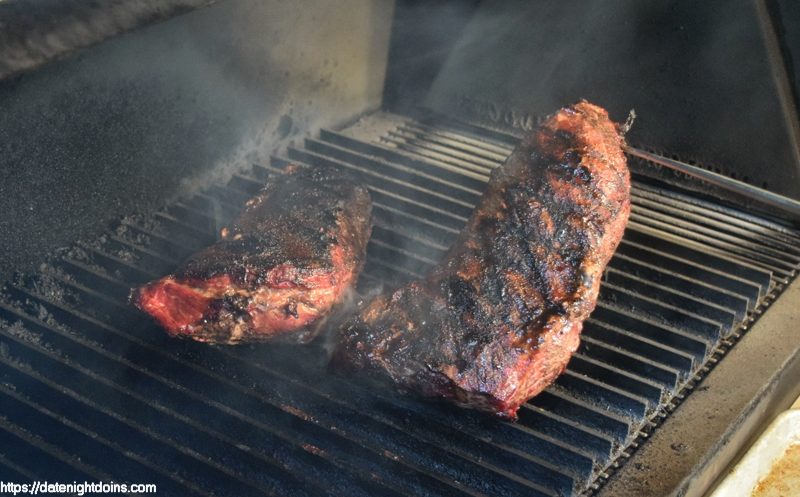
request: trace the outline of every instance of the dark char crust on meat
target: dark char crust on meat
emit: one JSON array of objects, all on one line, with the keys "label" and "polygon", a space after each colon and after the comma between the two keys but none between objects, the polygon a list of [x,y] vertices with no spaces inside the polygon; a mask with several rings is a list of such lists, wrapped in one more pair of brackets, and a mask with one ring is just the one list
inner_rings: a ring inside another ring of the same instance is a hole
[{"label": "dark char crust on meat", "polygon": [[582,323],[594,309],[604,269],[622,237],[630,209],[630,180],[623,149],[623,135],[603,109],[584,101],[553,114],[539,128],[525,137],[503,166],[494,170],[484,195],[454,245],[429,275],[368,303],[339,330],[333,365],[348,370],[365,370],[389,378],[402,388],[514,419],[520,405],[555,381],[578,346]]},{"label": "dark char crust on meat", "polygon": [[175,273],[134,291],[130,299],[136,306],[152,315],[170,334],[208,342],[229,343],[278,339],[284,341],[304,343],[313,339],[334,306],[343,300],[354,286],[365,259],[366,246],[371,232],[371,202],[366,188],[353,183],[336,170],[290,166],[286,175],[272,179],[261,192],[247,202],[245,209],[221,234],[221,240],[189,258]]}]

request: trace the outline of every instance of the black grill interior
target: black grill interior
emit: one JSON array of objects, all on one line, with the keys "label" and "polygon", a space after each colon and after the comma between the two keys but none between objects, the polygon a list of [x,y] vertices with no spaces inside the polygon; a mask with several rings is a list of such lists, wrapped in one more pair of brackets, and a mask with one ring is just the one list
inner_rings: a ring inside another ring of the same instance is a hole
[{"label": "black grill interior", "polygon": [[518,423],[501,422],[474,412],[406,396],[357,378],[342,378],[327,371],[325,346],[297,347],[274,345],[226,347],[169,339],[149,319],[125,303],[131,287],[167,273],[191,253],[214,241],[219,230],[268,179],[290,163],[346,169],[369,187],[374,201],[375,226],[360,290],[369,294],[423,274],[440,258],[465,222],[491,173],[513,149],[515,137],[442,119],[413,119],[377,113],[341,131],[327,130],[266,163],[148,217],[129,216],[98,240],[78,244],[58,254],[35,274],[20,275],[3,288],[0,303],[0,473],[7,479],[94,480],[156,483],[162,495],[279,495],[558,496],[591,492],[646,436],[768,306],[795,275],[800,261],[800,232],[778,220],[756,216],[635,176],[633,213],[624,240],[607,270],[597,309],[585,325],[581,347],[557,383],[522,407]]}]

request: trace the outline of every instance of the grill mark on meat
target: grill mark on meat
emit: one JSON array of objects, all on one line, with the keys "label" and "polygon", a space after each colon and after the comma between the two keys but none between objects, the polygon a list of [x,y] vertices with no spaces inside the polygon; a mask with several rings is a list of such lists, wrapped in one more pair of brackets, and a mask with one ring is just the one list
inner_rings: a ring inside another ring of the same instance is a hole
[{"label": "grill mark on meat", "polygon": [[622,236],[630,210],[629,181],[620,130],[600,107],[584,102],[558,111],[521,142],[502,167],[494,170],[481,200],[455,243],[442,260],[424,279],[414,281],[390,294],[377,296],[339,330],[333,363],[342,369],[361,370],[386,376],[403,388],[514,419],[521,404],[544,389],[561,373],[578,345],[582,323],[595,307],[602,273]]},{"label": "grill mark on meat", "polygon": [[367,242],[371,229],[371,203],[367,190],[350,182],[339,173],[331,170],[290,167],[288,174],[272,181],[258,194],[247,202],[244,210],[229,226],[221,230],[221,240],[192,256],[172,274],[133,291],[130,300],[140,309],[150,314],[172,335],[208,342],[229,343],[278,339],[283,341],[305,343],[314,338],[335,305],[343,300],[354,285],[364,262]]}]

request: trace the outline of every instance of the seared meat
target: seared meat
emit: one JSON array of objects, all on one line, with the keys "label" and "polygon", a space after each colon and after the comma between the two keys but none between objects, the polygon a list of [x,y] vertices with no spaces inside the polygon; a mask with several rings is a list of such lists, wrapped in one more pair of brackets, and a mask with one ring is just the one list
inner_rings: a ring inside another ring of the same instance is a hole
[{"label": "seared meat", "polygon": [[272,181],[256,196],[247,202],[245,210],[222,233],[221,241],[194,255],[173,274],[148,284],[132,293],[131,300],[137,307],[153,316],[170,334],[207,342],[228,343],[274,339],[303,343],[312,340],[334,306],[343,299],[355,283],[364,261],[367,242],[371,231],[371,202],[367,190],[350,182],[333,170],[293,168],[288,174]]},{"label": "seared meat", "polygon": [[630,212],[629,175],[622,149],[623,135],[603,109],[583,101],[554,114],[520,143],[503,166],[493,171],[487,189],[457,241],[437,267],[425,279],[415,281],[389,295],[378,296],[340,329],[333,363],[341,367],[381,373],[404,388],[426,395],[445,398],[463,406],[489,411],[505,418],[515,418],[518,406],[547,387],[561,373],[578,345],[582,323],[594,309],[603,271],[621,239]]}]

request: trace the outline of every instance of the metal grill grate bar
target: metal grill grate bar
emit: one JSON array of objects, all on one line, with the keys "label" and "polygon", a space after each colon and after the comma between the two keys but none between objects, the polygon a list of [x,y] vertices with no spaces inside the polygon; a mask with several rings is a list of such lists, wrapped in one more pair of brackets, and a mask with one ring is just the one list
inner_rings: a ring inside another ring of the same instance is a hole
[{"label": "metal grill grate bar", "polygon": [[12,462],[0,455],[0,468],[2,468],[2,473],[7,480],[12,482],[27,481],[31,481],[36,479],[36,476],[20,466]]},{"label": "metal grill grate bar", "polygon": [[529,470],[528,472],[530,472]]},{"label": "metal grill grate bar", "polygon": [[[141,397],[141,401],[146,405],[152,403],[153,398],[157,398],[161,402],[169,404],[174,403],[178,405],[188,406],[194,404],[189,412],[195,412],[198,416],[204,414],[200,419],[214,419],[219,417],[219,415],[214,416],[213,413],[209,414],[208,408],[203,408],[202,404],[191,402],[185,398],[180,398],[179,392],[189,393],[184,390],[174,391],[165,395],[158,395],[156,390],[152,390],[152,386],[142,394],[146,397]],[[287,444],[278,440],[271,440],[256,436],[252,425],[262,428],[273,425],[281,419],[281,415],[277,412],[273,412],[268,415],[263,416],[264,420],[259,423],[251,421],[251,426],[242,428],[240,440],[247,441],[241,443],[257,443],[259,447],[267,448],[272,447],[283,447]],[[176,443],[171,444],[181,452],[185,451],[184,446],[195,447],[194,451],[188,453],[191,457],[195,457],[194,454],[201,454],[209,448],[210,443],[212,448],[215,444],[209,440],[207,436],[203,436],[197,432],[192,432],[192,435],[187,434]],[[159,430],[166,430],[155,437],[159,440],[171,440],[175,433],[185,432],[185,428],[179,423],[171,423],[170,426],[165,426],[165,417],[162,415],[154,414],[152,419],[158,419],[158,423],[153,426]],[[94,405],[105,405],[108,399],[113,399],[120,394],[104,394],[99,386],[96,382],[84,387],[85,393],[90,398],[96,396]],[[164,366],[153,353],[152,349],[147,353],[142,353],[137,355],[137,359],[153,358],[150,363],[144,362],[153,371],[163,370]],[[167,467],[172,467],[166,463],[175,459],[176,470],[182,468],[185,470],[192,466],[188,462],[173,454],[170,458],[160,462]],[[221,480],[215,485],[223,485],[217,488],[217,492],[224,492],[226,488],[230,491],[236,484],[218,477],[214,479],[212,470],[212,481],[208,482],[209,484],[214,481]],[[309,467],[307,471],[312,473],[305,476],[314,477],[317,472],[324,468],[324,464],[319,461],[309,464],[308,461],[303,466]],[[322,474],[317,476],[317,481],[325,481],[329,486],[337,481],[336,475],[341,473],[337,471],[329,474]],[[26,326],[30,326],[41,332],[43,336],[50,330],[44,325],[36,324],[33,320],[25,318]],[[237,425],[229,418],[225,421],[220,421],[215,425],[222,426],[226,426],[228,430],[235,431]],[[216,457],[215,460],[225,461],[230,464],[232,454],[228,454],[223,450],[220,456]],[[155,450],[155,452],[148,452],[148,457],[157,459],[163,452],[156,450],[158,447],[150,447],[149,451]],[[291,426],[296,424],[297,418],[283,414],[283,418],[287,418],[285,426]],[[58,350],[71,350],[70,345],[62,342],[52,347]],[[124,416],[125,413],[131,412],[129,401],[117,407],[117,409],[123,408],[124,412],[119,415]],[[48,364],[44,371],[56,372],[60,369],[57,364]],[[213,392],[208,392],[210,395],[206,398],[211,399],[219,396],[219,392],[229,390],[223,387],[215,390],[217,394],[213,396]],[[76,375],[65,369],[62,374],[57,375],[63,378],[71,378]],[[184,386],[197,383],[196,379],[192,380],[184,378],[182,382]],[[140,378],[134,385],[138,388],[142,388],[146,379]],[[265,408],[264,404],[260,403],[258,410],[248,409],[248,412],[259,412]],[[344,487],[349,488],[349,492],[355,492],[356,486],[351,484]],[[263,473],[265,468],[262,464],[253,469]],[[159,378],[146,370],[143,373],[157,380]],[[350,453],[355,452],[353,446],[348,446],[344,451]],[[130,391],[121,392],[119,393],[127,398],[132,395]],[[94,379],[102,382],[102,379],[96,375],[89,373]],[[356,467],[364,467],[365,460],[362,459]],[[239,414],[227,407],[228,414]],[[108,367],[104,369],[107,373],[116,370],[112,367],[110,370]],[[130,344],[120,343],[120,347],[130,347]],[[231,447],[230,450],[241,452],[242,449]],[[311,433],[306,433],[306,437],[309,437],[314,442],[314,438],[310,437]],[[106,341],[105,345],[116,343],[113,341]],[[205,458],[200,458],[201,463],[209,460]],[[247,491],[248,495],[253,492],[253,488]],[[82,357],[86,356],[85,352],[78,354]],[[364,495],[371,495],[371,492],[365,492]],[[429,481],[425,486],[428,487],[431,485]],[[81,367],[77,368],[81,370],[88,372]],[[245,387],[240,387],[239,390],[243,391]],[[306,429],[305,432],[310,432],[313,430]],[[208,473],[208,470],[204,470],[203,474]],[[210,381],[207,376],[204,381]],[[71,368],[76,368],[73,364]],[[110,409],[114,410],[113,405]],[[83,329],[89,329],[84,326]],[[231,488],[229,485],[235,485]],[[248,452],[252,449],[247,449]]]},{"label": "metal grill grate bar", "polygon": [[[753,282],[728,273],[717,270],[682,257],[676,256],[672,253],[659,250],[623,239],[617,250],[617,254],[622,254],[636,261],[664,270],[674,272],[689,278],[699,279],[714,286],[746,298],[751,308],[755,308],[760,298],[766,295],[766,289]],[[628,237],[635,239],[635,233],[629,232]],[[666,250],[670,250],[669,246],[662,246]]]},{"label": "metal grill grate bar", "polygon": [[[59,384],[75,392],[112,417],[124,419],[127,425],[135,427],[141,436],[120,437],[140,440],[146,436],[148,445],[139,447],[151,459],[165,466],[170,459],[175,470],[187,465],[197,468],[206,465],[204,472],[210,474],[208,484],[217,481],[224,482],[219,491],[230,485],[248,493],[257,491],[271,495],[284,493],[289,487],[277,480],[269,481],[274,474],[262,460],[259,464],[245,462],[244,457],[236,463],[229,462],[237,458],[235,446],[226,448],[220,435],[208,430],[198,430],[199,425],[166,406],[179,400],[191,406],[187,398],[181,398],[180,390],[152,373],[155,364],[148,364],[150,369],[132,366],[132,359],[137,358],[134,345],[107,339],[95,345],[84,339],[79,340],[65,332],[59,332],[39,322],[19,316],[26,326],[36,331],[37,337],[33,343],[17,341],[27,349],[18,348],[10,341],[4,341],[16,356],[30,363],[49,364],[40,370],[39,376],[60,371]],[[127,376],[135,379],[135,389],[121,387],[106,379]],[[126,347],[128,358],[114,357],[113,350],[107,352],[111,346],[121,349]],[[49,361],[45,361],[43,356],[36,357],[36,353],[43,354],[42,349],[58,350],[60,354],[47,354]],[[165,394],[158,394],[160,386],[158,381],[173,389]],[[236,466],[236,471],[211,461],[225,461]],[[77,365],[68,357],[82,357],[81,366]],[[82,329],[89,330],[90,320],[84,319]],[[158,419],[158,423],[145,427],[148,419]],[[283,477],[293,482],[295,477],[286,472]],[[249,471],[251,482],[240,481]]]},{"label": "metal grill grate bar", "polygon": [[470,138],[464,135],[443,131],[414,122],[410,123],[406,123],[397,129],[402,133],[413,136],[417,140],[428,143],[441,145],[445,150],[458,151],[468,156],[470,154],[495,161],[503,161],[509,154],[513,147],[494,144]]},{"label": "metal grill grate bar", "polygon": [[633,374],[639,378],[644,378],[657,385],[673,393],[677,386],[680,373],[677,369],[668,367],[616,346],[609,345],[588,336],[584,335],[578,352],[595,359],[605,364],[612,364],[616,367]]},{"label": "metal grill grate bar", "polygon": [[723,308],[733,313],[737,322],[741,322],[745,319],[748,308],[749,302],[746,298],[710,284],[681,274],[663,269],[657,269],[650,265],[638,261],[621,253],[616,253],[609,266],[607,277],[612,280],[618,269],[625,277],[640,278],[654,286],[661,286],[672,289],[677,293],[685,293],[705,303]]},{"label": "metal grill grate bar", "polygon": [[[585,324],[581,348],[556,383],[521,409],[518,423],[503,423],[455,407],[418,400],[358,379],[333,377],[323,367],[327,353],[322,347],[212,347],[169,339],[126,303],[129,287],[170,271],[185,257],[216,239],[219,231],[272,174],[280,174],[289,163],[344,169],[368,186],[373,197],[375,225],[360,288],[375,291],[421,276],[444,255],[479,199],[490,172],[510,153],[516,138],[467,125],[407,119],[382,137],[367,142],[349,131],[327,131],[265,164],[149,217],[128,217],[101,239],[72,248],[36,274],[6,286],[0,302],[0,398],[13,416],[0,417],[0,441],[22,446],[19,456],[0,458],[0,470],[10,468],[11,474],[36,474],[37,461],[45,461],[47,477],[85,474],[87,479],[123,478],[158,482],[167,494],[416,495],[420,496],[573,495],[585,489],[664,408],[694,374],[702,371],[723,337],[734,336],[753,319],[760,304],[793,277],[800,262],[800,233],[780,221],[762,218],[678,191],[636,180],[633,188],[634,219],[607,271],[596,311]],[[43,434],[46,442],[29,434]]]},{"label": "metal grill grate bar", "polygon": [[45,434],[38,436],[6,419],[1,419],[0,424],[0,446],[11,447],[15,449],[13,454],[8,454],[9,457],[13,457],[15,465],[25,467],[25,472],[39,476],[43,468],[47,469],[46,478],[57,478],[61,481],[84,480],[97,480],[102,478],[103,474],[76,460],[50,444],[46,443],[42,439]]},{"label": "metal grill grate bar", "polygon": [[[38,398],[48,402],[48,407],[38,404],[7,388],[0,386],[0,394],[4,404],[14,408],[8,409],[21,424],[37,426],[37,431],[46,426],[47,433],[54,434],[52,441],[64,447],[74,447],[78,451],[81,462],[98,466],[110,465],[119,469],[118,477],[128,481],[148,481],[154,483],[163,491],[169,493],[182,493],[186,495],[208,495],[195,485],[164,470],[146,458],[136,456],[112,441],[69,420],[57,412],[83,410],[81,405],[72,405],[71,399],[56,390],[42,389],[32,392]],[[0,362],[0,374],[15,384],[23,384],[31,381],[16,370]],[[100,413],[92,412],[89,419],[83,419],[85,425],[94,427],[93,418]]]},{"label": "metal grill grate bar", "polygon": [[323,129],[320,133],[320,139],[336,145],[345,150],[352,150],[364,155],[378,158],[385,161],[397,163],[431,175],[442,174],[440,170],[445,170],[447,175],[457,181],[466,182],[481,191],[479,184],[488,181],[489,172],[486,168],[452,158],[436,157],[426,157],[422,160],[414,155],[376,144],[355,139],[334,131]]},{"label": "metal grill grate bar", "polygon": [[[684,226],[690,226],[712,236],[718,236],[720,231],[729,240],[742,243],[745,247],[753,245],[763,245],[765,253],[771,253],[781,259],[785,254],[800,255],[799,240],[763,229],[758,229],[757,225],[742,226],[737,222],[736,218],[720,219],[714,216],[709,216],[709,211],[702,213],[690,210],[667,197],[659,197],[646,191],[636,190],[632,194],[636,205],[646,212],[660,212],[662,219],[666,218],[673,222],[677,220],[685,220]],[[767,251],[767,247],[774,250]]]},{"label": "metal grill grate bar", "polygon": [[695,316],[699,316],[703,319],[709,319],[714,323],[718,323],[727,333],[731,331],[736,321],[736,314],[731,310],[704,300],[698,299],[688,294],[667,286],[662,286],[628,274],[611,266],[605,273],[605,280],[616,288],[621,287],[633,293],[640,295],[657,302],[661,302],[675,309],[682,309]]},{"label": "metal grill grate bar", "polygon": [[640,355],[663,366],[682,371],[681,376],[684,377],[695,370],[695,355],[661,342],[657,339],[651,339],[646,336],[642,336],[630,331],[591,318],[584,323],[583,335],[590,337],[607,345],[615,345],[636,355]]}]

